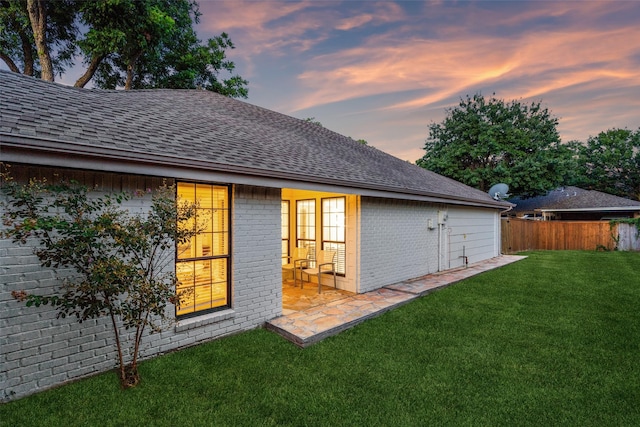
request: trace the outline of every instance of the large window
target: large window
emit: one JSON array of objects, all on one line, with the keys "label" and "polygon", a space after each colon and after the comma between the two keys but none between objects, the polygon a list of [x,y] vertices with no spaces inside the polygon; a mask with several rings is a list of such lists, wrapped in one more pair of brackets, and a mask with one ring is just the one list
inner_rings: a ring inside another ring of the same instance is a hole
[{"label": "large window", "polygon": [[297,234],[296,243],[297,247],[309,249],[309,259],[315,259],[315,250],[316,228],[315,224],[316,218],[315,206],[316,208],[315,199],[309,200],[300,200],[296,201],[297,228],[296,226]]},{"label": "large window", "polygon": [[177,290],[188,290],[187,297],[183,301],[176,314],[180,316],[227,306],[230,304],[229,291],[229,240],[229,188],[225,186],[189,183],[178,183],[177,192],[179,199],[198,203],[196,218],[192,223],[183,225],[187,227],[197,227],[200,231],[190,242],[177,246],[176,265],[176,274],[179,282]]},{"label": "large window", "polygon": [[282,201],[281,208],[281,228],[282,250],[281,248],[282,263],[283,265],[288,262],[290,237],[289,227],[290,219],[290,201]]},{"label": "large window", "polygon": [[323,250],[333,251],[337,252],[336,263],[336,272],[340,274],[345,274],[346,268],[346,255],[345,232],[346,227],[345,206],[345,197],[335,197],[322,199],[322,246]]}]

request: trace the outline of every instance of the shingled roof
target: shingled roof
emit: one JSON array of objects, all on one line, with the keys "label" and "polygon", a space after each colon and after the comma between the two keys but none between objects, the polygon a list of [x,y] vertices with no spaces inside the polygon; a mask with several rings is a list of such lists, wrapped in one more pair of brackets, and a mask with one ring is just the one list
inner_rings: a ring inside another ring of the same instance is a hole
[{"label": "shingled roof", "polygon": [[569,211],[625,209],[632,211],[640,211],[640,201],[636,201],[593,190],[587,190],[572,186],[566,186],[548,192],[545,196],[541,196],[527,199],[510,199],[510,201],[516,205],[512,212],[519,213],[538,211],[544,210],[549,211]]},{"label": "shingled roof", "polygon": [[0,71],[0,143],[3,150],[29,150],[52,153],[52,163],[56,154],[101,157],[132,162],[180,165],[204,170],[285,180],[333,185],[358,189],[371,189],[400,195],[428,197],[465,204],[502,208],[509,205],[493,200],[488,194],[414,165],[315,124],[204,90],[142,90],[128,91],[73,88],[5,71]]}]

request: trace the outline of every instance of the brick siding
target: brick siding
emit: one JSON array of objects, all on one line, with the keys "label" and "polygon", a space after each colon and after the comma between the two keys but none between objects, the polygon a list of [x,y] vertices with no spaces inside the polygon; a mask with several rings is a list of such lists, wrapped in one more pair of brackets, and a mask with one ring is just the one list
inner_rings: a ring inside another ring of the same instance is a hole
[{"label": "brick siding", "polygon": [[[18,245],[0,238],[0,273],[2,280],[0,293],[0,401],[8,401],[73,380],[114,368],[117,362],[110,322],[106,318],[89,320],[79,325],[73,318],[57,319],[55,310],[48,306],[27,307],[11,298],[11,291],[24,291],[42,294],[50,292],[61,283],[51,270],[42,268],[30,246]],[[232,306],[228,309],[180,321],[163,332],[145,336],[142,342],[141,357],[147,358],[169,351],[257,327],[282,312],[282,299],[280,256],[281,245],[280,238],[280,190],[249,186],[235,186],[232,198]],[[52,180],[70,177],[104,191],[138,190],[157,187],[163,181],[158,178],[124,176],[115,174],[68,171],[57,171],[58,177],[46,168],[18,168],[11,171],[17,179],[26,175],[49,176]],[[144,212],[150,207],[150,195],[127,202],[129,210]]]},{"label": "brick siding", "polygon": [[366,292],[393,283],[431,273],[436,272],[438,267],[438,230],[428,230],[428,218],[437,223],[437,206],[429,203],[362,197],[361,206],[361,258],[360,262],[361,268],[360,292]]}]

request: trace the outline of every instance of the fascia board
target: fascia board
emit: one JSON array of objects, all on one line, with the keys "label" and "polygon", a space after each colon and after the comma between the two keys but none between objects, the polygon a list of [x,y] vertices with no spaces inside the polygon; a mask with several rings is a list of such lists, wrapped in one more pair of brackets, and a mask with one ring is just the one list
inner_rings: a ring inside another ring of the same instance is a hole
[{"label": "fascia board", "polygon": [[555,209],[550,208],[546,209],[535,209],[536,212],[550,213],[553,212],[581,212],[604,211],[640,211],[640,206],[629,206],[625,207],[606,207],[584,208],[577,208]]}]

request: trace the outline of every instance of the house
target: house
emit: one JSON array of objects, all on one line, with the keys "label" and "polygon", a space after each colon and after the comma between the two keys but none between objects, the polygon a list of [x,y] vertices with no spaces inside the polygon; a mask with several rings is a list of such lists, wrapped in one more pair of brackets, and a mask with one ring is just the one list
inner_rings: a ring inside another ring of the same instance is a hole
[{"label": "house", "polygon": [[[282,314],[282,257],[301,245],[313,251],[324,248],[337,250],[337,287],[360,294],[393,283],[500,255],[500,212],[510,205],[492,199],[489,195],[396,158],[317,125],[210,92],[199,90],[104,91],[72,88],[0,70],[0,146],[2,161],[11,165],[12,174],[21,181],[35,175],[51,179],[72,178],[104,192],[153,188],[165,180],[176,185],[180,196],[201,201],[201,206],[216,215],[215,229],[196,244],[176,254],[175,269],[185,284],[201,287],[197,270],[205,264],[211,273],[204,283],[210,296],[180,309],[175,327],[144,339],[143,358],[259,326]],[[58,284],[51,272],[42,269],[31,251],[3,239],[0,243],[1,276],[0,307],[0,379],[5,398],[18,397],[80,377],[113,368],[115,357],[107,323],[99,320],[78,326],[73,319],[57,319],[50,307],[26,308],[11,298],[10,291],[47,292]],[[149,206],[148,197],[128,206],[142,211]]]},{"label": "house", "polygon": [[583,189],[573,186],[566,186],[550,191],[545,195],[526,199],[513,198],[509,200],[516,205],[508,214],[520,218],[526,218],[548,220],[576,220],[589,221],[608,220],[622,218],[640,218],[640,202],[597,191]]}]

